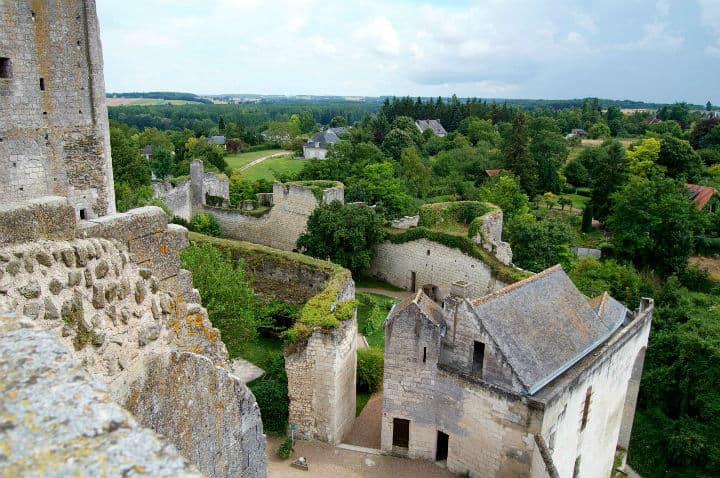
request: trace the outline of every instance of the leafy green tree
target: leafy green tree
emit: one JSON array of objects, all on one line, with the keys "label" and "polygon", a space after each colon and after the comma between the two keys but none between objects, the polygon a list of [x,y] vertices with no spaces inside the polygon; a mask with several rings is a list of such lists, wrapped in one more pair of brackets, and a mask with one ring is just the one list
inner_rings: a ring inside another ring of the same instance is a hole
[{"label": "leafy green tree", "polygon": [[589,175],[588,171],[579,159],[574,159],[566,164],[564,171],[564,175],[569,183],[575,186],[584,186],[588,185]]},{"label": "leafy green tree", "polygon": [[700,156],[695,152],[687,141],[668,136],[661,139],[661,146],[657,163],[667,168],[667,176],[676,179],[685,179],[689,181],[695,180],[702,174],[703,166]]},{"label": "leafy green tree", "polygon": [[707,136],[720,124],[720,118],[710,118],[697,122],[694,126],[689,137],[689,142],[695,150],[700,149],[714,147],[720,148],[720,135],[714,136],[715,141]]},{"label": "leafy green tree", "polygon": [[466,136],[473,145],[477,145],[482,142],[485,143],[491,147],[498,147],[501,143],[501,136],[497,129],[490,120],[484,120],[476,118],[468,118],[461,123],[459,130],[462,134]]},{"label": "leafy green tree", "polygon": [[665,168],[658,164],[661,146],[661,142],[655,138],[645,138],[640,143],[633,146],[626,154],[628,161],[628,172],[633,175],[648,178],[664,174]]},{"label": "leafy green tree", "polygon": [[403,149],[416,146],[414,141],[412,135],[403,129],[393,128],[384,138],[382,146],[383,151],[395,160],[399,160]]},{"label": "leafy green tree", "polygon": [[197,244],[193,243],[180,254],[182,267],[193,272],[193,285],[199,290],[203,304],[207,308],[209,317],[213,325],[221,330],[223,340],[234,342],[227,345],[236,345],[239,341],[256,339],[258,327],[267,325],[259,313],[259,301],[250,287],[249,280],[245,271],[242,258],[235,263],[229,255],[221,252],[208,242]]},{"label": "leafy green tree", "polygon": [[529,210],[529,203],[527,195],[524,193],[517,180],[511,174],[505,173],[491,177],[481,188],[479,196],[482,201],[486,201],[496,205],[501,208],[507,221],[517,215],[527,214]]},{"label": "leafy green tree", "polygon": [[346,120],[344,116],[339,115],[335,115],[331,120],[329,124],[330,127],[344,127],[348,126],[347,120]]},{"label": "leafy green tree", "polygon": [[128,128],[123,125],[112,123],[110,126],[110,132],[111,152],[113,168],[113,174],[115,182],[126,182],[131,188],[144,185],[149,185],[151,181],[150,169],[147,162],[140,153],[140,149],[136,141],[132,140],[132,133]]},{"label": "leafy green tree", "polygon": [[626,179],[626,157],[625,150],[619,142],[615,141],[604,147],[602,153],[594,167],[591,180],[592,192],[591,202],[595,216],[603,221],[610,212],[611,204],[611,195],[622,186]]},{"label": "leafy green tree", "polygon": [[212,213],[198,213],[193,217],[189,226],[191,230],[199,233],[218,237],[222,237],[223,233],[222,227]]},{"label": "leafy green tree", "polygon": [[588,131],[589,138],[598,139],[605,139],[611,137],[611,131],[608,125],[604,122],[600,121],[592,125]]},{"label": "leafy green tree", "polygon": [[430,188],[431,170],[424,164],[415,148],[407,148],[402,151],[400,163],[403,177],[409,182],[410,189],[416,196],[421,198],[426,196]]},{"label": "leafy green tree", "polygon": [[115,181],[114,186],[116,198],[116,208],[118,212],[123,212],[150,204],[153,194],[153,190],[151,186],[144,185],[132,187],[127,182],[121,181]]},{"label": "leafy green tree", "polygon": [[570,226],[564,222],[553,219],[547,219],[540,221],[529,215],[523,215],[512,220],[508,229],[508,239],[513,249],[513,262],[520,267],[535,272],[539,272],[558,263],[569,269],[572,259],[572,253],[569,248],[574,239],[574,232]]},{"label": "leafy green tree", "polygon": [[316,122],[313,115],[310,111],[303,111],[300,115],[299,119],[300,133],[306,134],[312,132],[316,127]]},{"label": "leafy green tree", "polygon": [[349,204],[343,204],[338,201],[334,201],[329,204],[325,204],[315,209],[308,219],[307,230],[297,241],[297,247],[309,255],[323,259],[328,259],[351,270],[356,278],[369,267],[374,251],[374,245],[384,238],[383,218],[367,205]]},{"label": "leafy green tree", "polygon": [[561,192],[561,182],[559,172],[560,169],[565,163],[569,154],[566,142],[562,135],[545,130],[541,130],[536,134],[532,136],[532,140],[530,144],[530,149],[531,157],[538,167],[538,192],[552,192],[557,194]]},{"label": "leafy green tree", "polygon": [[593,217],[592,206],[588,204],[583,211],[581,227],[581,232],[588,233],[592,231],[592,221]]},{"label": "leafy green tree", "polygon": [[174,168],[174,164],[172,156],[168,150],[161,148],[155,148],[153,151],[150,167],[156,178],[160,179],[164,179],[170,176],[172,176]]},{"label": "leafy green tree", "polygon": [[388,162],[370,164],[365,167],[356,183],[362,191],[363,199],[370,204],[377,204],[383,208],[387,215],[391,218],[398,217],[407,211],[411,204],[412,200],[403,181],[394,174],[394,168],[392,163]]},{"label": "leafy green tree", "polygon": [[640,276],[632,265],[619,263],[612,259],[601,261],[593,257],[582,257],[576,262],[575,267],[569,275],[577,287],[587,296],[591,298],[596,297],[607,291],[610,295],[633,309],[637,307],[640,297]]},{"label": "leafy green tree", "polygon": [[523,113],[518,113],[514,119],[510,136],[504,147],[505,165],[506,169],[510,171],[519,179],[521,187],[530,195],[534,195],[537,190],[537,181],[538,177],[537,164],[533,159],[530,153],[529,145],[530,141],[528,130],[528,122],[527,115]]},{"label": "leafy green tree", "polygon": [[693,250],[693,237],[703,229],[703,221],[689,199],[684,187],[667,178],[659,178],[647,179],[633,176],[629,182],[612,197],[613,203],[611,214],[608,218],[607,225],[613,235],[612,241],[616,255],[633,261],[639,267],[650,267],[663,275],[667,275],[683,271]]},{"label": "leafy green tree", "polygon": [[168,133],[157,129],[157,128],[152,127],[150,128],[145,128],[143,132],[139,133],[137,143],[140,148],[144,148],[144,146],[149,145],[153,148],[153,155],[156,149],[163,149],[167,151],[171,151],[174,150],[174,145]]}]

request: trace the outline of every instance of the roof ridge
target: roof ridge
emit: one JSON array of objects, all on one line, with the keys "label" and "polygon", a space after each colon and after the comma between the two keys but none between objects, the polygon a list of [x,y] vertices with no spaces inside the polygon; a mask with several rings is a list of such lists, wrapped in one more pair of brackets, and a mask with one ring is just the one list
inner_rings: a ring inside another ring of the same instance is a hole
[{"label": "roof ridge", "polygon": [[598,309],[596,313],[598,317],[598,318],[602,317],[604,310],[609,298],[610,297],[608,292],[606,291],[605,290],[601,296],[601,299],[598,305]]},{"label": "roof ridge", "polygon": [[561,264],[557,264],[538,273],[537,273],[532,276],[511,284],[499,290],[478,298],[476,298],[470,301],[472,305],[478,305],[506,294],[518,288],[552,274],[562,269]]}]

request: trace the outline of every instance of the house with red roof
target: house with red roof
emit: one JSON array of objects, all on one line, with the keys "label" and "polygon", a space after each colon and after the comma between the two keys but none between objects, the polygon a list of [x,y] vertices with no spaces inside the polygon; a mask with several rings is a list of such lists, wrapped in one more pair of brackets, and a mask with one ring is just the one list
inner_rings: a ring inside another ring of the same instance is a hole
[{"label": "house with red roof", "polygon": [[720,204],[720,200],[718,198],[718,189],[711,187],[686,183],[685,185],[688,189],[690,199],[695,203],[697,210],[704,210],[707,212],[714,212]]}]

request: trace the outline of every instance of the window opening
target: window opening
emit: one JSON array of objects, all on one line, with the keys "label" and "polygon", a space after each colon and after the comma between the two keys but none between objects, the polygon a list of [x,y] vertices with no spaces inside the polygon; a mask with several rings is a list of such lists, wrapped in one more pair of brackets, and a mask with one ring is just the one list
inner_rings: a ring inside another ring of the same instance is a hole
[{"label": "window opening", "polygon": [[12,67],[10,59],[5,57],[0,57],[0,78],[12,78]]},{"label": "window opening", "polygon": [[83,208],[81,208],[79,212],[80,218],[80,219],[85,220],[86,218],[86,210]]},{"label": "window opening", "polygon": [[40,89],[41,91],[45,91],[45,82],[44,78],[41,77],[39,80],[40,84]]},{"label": "window opening", "polygon": [[484,356],[485,348],[485,344],[481,342],[475,341],[473,348],[473,352],[472,373],[482,376],[483,368]]},{"label": "window opening", "polygon": [[405,419],[395,418],[393,420],[393,446],[408,448],[409,442],[409,420]]},{"label": "window opening", "polygon": [[423,347],[423,363],[427,362],[426,361],[427,355],[426,351],[427,353],[427,348],[425,347]]},{"label": "window opening", "polygon": [[447,460],[448,456],[449,442],[449,437],[445,432],[438,431],[437,434],[436,459],[436,461],[442,461]]}]

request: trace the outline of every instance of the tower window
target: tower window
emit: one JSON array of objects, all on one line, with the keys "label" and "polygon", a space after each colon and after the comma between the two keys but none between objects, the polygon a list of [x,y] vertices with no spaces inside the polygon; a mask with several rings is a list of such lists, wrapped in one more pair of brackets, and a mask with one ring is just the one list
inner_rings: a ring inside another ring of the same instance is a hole
[{"label": "tower window", "polygon": [[44,78],[41,77],[39,80],[40,84],[40,89],[41,91],[45,91],[45,82]]},{"label": "tower window", "polygon": [[425,363],[427,358],[427,348],[425,347],[423,347],[423,363]]},{"label": "tower window", "polygon": [[12,67],[10,59],[5,57],[0,57],[0,78],[12,78]]}]

